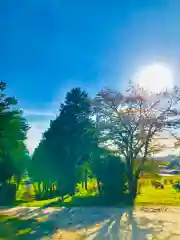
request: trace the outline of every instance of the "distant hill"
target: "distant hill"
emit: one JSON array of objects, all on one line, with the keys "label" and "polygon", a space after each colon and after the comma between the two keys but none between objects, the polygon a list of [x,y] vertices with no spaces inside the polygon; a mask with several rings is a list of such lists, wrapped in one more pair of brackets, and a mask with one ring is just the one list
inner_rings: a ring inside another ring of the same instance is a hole
[{"label": "distant hill", "polygon": [[165,166],[163,167],[166,169],[171,169],[180,168],[180,156],[174,155],[169,155],[165,156],[161,156],[152,158],[156,161],[159,161],[161,166],[161,164]]},{"label": "distant hill", "polygon": [[179,157],[175,155],[168,155],[166,156],[157,156],[153,157],[154,160],[161,161],[173,161],[179,159]]}]

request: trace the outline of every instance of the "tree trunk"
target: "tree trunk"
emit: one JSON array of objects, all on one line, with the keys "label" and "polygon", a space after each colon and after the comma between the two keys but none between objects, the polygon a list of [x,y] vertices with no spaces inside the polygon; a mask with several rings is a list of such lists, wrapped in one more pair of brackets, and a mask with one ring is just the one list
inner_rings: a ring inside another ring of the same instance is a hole
[{"label": "tree trunk", "polygon": [[136,219],[134,219],[133,213],[134,209],[130,207],[130,209],[129,207],[127,211],[128,215],[128,225],[131,226],[131,238],[132,240],[136,240],[139,239],[139,234],[138,236],[139,230],[137,224]]},{"label": "tree trunk", "polygon": [[130,202],[132,205],[133,206],[134,206],[134,202],[136,198],[137,194],[138,180],[138,178],[137,177],[133,177],[129,179],[128,180],[129,190],[130,198]]},{"label": "tree trunk", "polygon": [[18,191],[20,186],[20,180],[17,180],[16,187],[16,191]]},{"label": "tree trunk", "polygon": [[35,195],[37,196],[38,192],[37,187],[36,189],[36,185],[33,181],[32,185],[33,185]]},{"label": "tree trunk", "polygon": [[42,187],[43,189],[42,191],[44,194],[46,186],[46,182],[44,180],[42,183]]},{"label": "tree trunk", "polygon": [[51,184],[50,189],[50,197],[53,197],[53,192],[54,194],[53,188],[53,184]]},{"label": "tree trunk", "polygon": [[88,190],[87,181],[88,181],[87,176],[87,170],[85,168],[84,174],[85,188],[85,190]]},{"label": "tree trunk", "polygon": [[45,182],[45,192],[49,191],[48,190],[48,184],[49,183]]},{"label": "tree trunk", "polygon": [[140,183],[137,188],[137,194],[140,195],[141,193],[141,188],[142,184]]},{"label": "tree trunk", "polygon": [[42,194],[41,189],[41,183],[42,182],[38,181],[38,191],[40,195]]},{"label": "tree trunk", "polygon": [[101,194],[101,188],[99,179],[97,179],[97,183],[98,189],[99,194]]}]

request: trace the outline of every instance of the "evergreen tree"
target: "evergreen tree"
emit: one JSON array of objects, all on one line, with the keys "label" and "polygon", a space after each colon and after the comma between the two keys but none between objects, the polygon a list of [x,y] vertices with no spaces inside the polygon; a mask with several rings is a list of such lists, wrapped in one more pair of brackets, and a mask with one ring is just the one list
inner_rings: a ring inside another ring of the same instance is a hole
[{"label": "evergreen tree", "polygon": [[7,97],[5,93],[6,85],[4,82],[0,82],[0,182],[4,183],[5,181],[10,179],[12,176],[16,176],[20,177],[26,167],[25,157],[26,151],[27,151],[23,142],[26,138],[27,130],[28,130],[28,126],[25,120],[22,115],[22,111],[18,110],[17,106],[17,102],[15,98],[11,97]]},{"label": "evergreen tree", "polygon": [[91,118],[91,108],[89,99],[87,93],[78,88],[74,88],[69,92],[67,93],[66,98],[64,104],[61,104],[60,110],[59,114],[55,120],[51,121],[49,129],[44,133],[41,142],[38,147],[35,151],[32,160],[32,162],[34,165],[33,169],[38,172],[37,169],[41,169],[41,175],[45,180],[45,178],[57,180],[58,189],[61,193],[62,196],[68,193],[74,193],[77,180],[77,168],[87,160],[87,156],[89,155],[93,136],[94,130]]}]

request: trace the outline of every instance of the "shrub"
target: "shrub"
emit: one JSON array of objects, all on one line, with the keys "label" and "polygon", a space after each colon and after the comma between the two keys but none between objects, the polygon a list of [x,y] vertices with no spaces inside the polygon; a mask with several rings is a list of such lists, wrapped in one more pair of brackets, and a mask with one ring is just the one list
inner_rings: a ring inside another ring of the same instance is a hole
[{"label": "shrub", "polygon": [[177,182],[174,184],[173,183],[173,188],[178,191],[180,191],[180,182],[179,181]]},{"label": "shrub", "polygon": [[110,155],[104,156],[106,157],[96,159],[96,161],[93,166],[94,166],[93,172],[100,181],[102,185],[102,192],[105,197],[112,201],[113,200],[117,202],[121,199],[126,188],[126,180],[125,169],[125,165],[121,158],[118,156]]},{"label": "shrub", "polygon": [[9,205],[13,203],[16,199],[16,184],[3,184],[2,188],[1,186],[0,195],[0,205]]}]

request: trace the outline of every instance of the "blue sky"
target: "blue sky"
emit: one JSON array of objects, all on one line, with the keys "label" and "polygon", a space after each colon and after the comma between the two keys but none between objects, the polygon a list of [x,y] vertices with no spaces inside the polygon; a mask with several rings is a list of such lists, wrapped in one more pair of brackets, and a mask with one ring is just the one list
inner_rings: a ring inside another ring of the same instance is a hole
[{"label": "blue sky", "polygon": [[179,25],[180,7],[180,0],[111,0],[87,1],[79,0],[75,1],[61,0],[7,0],[0,2],[0,78],[8,83],[8,93],[16,96],[19,101],[19,104],[24,110],[31,127],[28,137],[28,146],[31,151],[37,144],[43,131],[47,128],[50,119],[54,117],[65,94],[72,87],[79,86],[83,88],[93,95],[102,87],[107,86],[119,88],[123,87],[126,83],[142,65],[150,64],[154,62],[164,62],[170,65],[175,69],[177,74],[179,64],[180,48],[180,29]]}]

